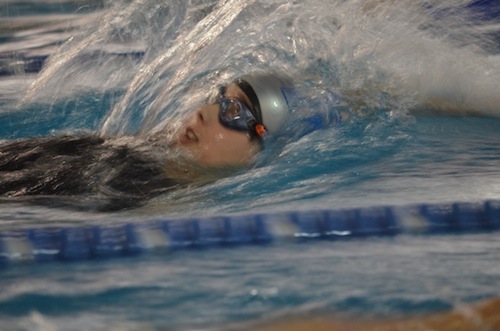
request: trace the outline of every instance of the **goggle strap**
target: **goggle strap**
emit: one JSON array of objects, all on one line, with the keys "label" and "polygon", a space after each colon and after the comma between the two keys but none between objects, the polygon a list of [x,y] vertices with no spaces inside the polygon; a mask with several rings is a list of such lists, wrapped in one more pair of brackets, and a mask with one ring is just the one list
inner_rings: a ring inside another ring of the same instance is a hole
[{"label": "goggle strap", "polygon": [[248,122],[248,127],[252,129],[251,130],[250,132],[259,138],[263,138],[265,135],[267,131],[266,126],[265,128],[264,124],[257,122],[254,120]]}]

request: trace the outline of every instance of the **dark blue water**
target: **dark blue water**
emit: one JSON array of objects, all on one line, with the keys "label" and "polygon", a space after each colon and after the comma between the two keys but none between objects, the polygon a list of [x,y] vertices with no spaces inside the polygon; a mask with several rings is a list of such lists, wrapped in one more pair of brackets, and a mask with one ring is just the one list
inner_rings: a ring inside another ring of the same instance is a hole
[{"label": "dark blue water", "polygon": [[[498,13],[495,1],[470,1],[461,5],[448,0],[433,4],[411,1],[371,8],[363,2],[317,1],[305,5],[278,1],[261,3],[230,1],[217,12],[214,1],[185,2],[141,1],[36,2],[11,1],[0,4],[0,140],[87,130],[107,134],[136,134],[157,128],[187,111],[217,84],[252,69],[280,69],[293,75],[306,101],[296,109],[288,134],[268,146],[253,169],[202,187],[183,189],[160,197],[141,209],[114,213],[89,213],[13,204],[0,204],[0,231],[39,227],[107,224],[129,220],[140,223],[156,218],[201,217],[239,213],[264,213],[280,210],[307,210],[462,201],[475,202],[500,198],[500,127],[498,89],[500,70],[498,52]],[[14,264],[0,270],[0,329],[11,330],[208,329],[296,314],[349,314],[379,317],[433,312],[499,295],[500,281],[498,233],[483,233],[440,235],[416,235],[331,241],[278,242],[266,245],[156,252],[138,257],[69,263]],[[349,113],[340,123],[326,120],[338,110]],[[311,126],[310,118],[320,115],[322,125]],[[428,104],[451,105],[438,111]]]}]

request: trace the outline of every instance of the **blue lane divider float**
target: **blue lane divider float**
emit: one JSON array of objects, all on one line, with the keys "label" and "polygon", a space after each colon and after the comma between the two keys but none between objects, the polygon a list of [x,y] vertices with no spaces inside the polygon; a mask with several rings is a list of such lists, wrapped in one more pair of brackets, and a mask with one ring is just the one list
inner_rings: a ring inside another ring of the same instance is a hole
[{"label": "blue lane divider float", "polygon": [[153,251],[169,251],[190,248],[276,243],[282,240],[303,241],[317,239],[333,239],[378,236],[392,236],[403,233],[436,234],[494,231],[500,229],[500,201],[487,201],[476,203],[424,204],[405,206],[393,206],[330,210],[301,211],[214,217],[202,219],[165,219],[133,222],[109,225],[89,225],[65,227],[43,227],[31,229],[0,231],[0,266],[23,261],[37,262],[60,261],[72,261],[129,256],[137,255]]}]

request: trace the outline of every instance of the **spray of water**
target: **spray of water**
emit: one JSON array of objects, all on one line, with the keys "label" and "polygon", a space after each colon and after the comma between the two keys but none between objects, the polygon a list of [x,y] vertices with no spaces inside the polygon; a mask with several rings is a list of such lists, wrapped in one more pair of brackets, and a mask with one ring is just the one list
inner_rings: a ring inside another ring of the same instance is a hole
[{"label": "spray of water", "polygon": [[[299,89],[311,102],[302,112],[328,111],[330,99],[321,97],[333,91],[341,96],[351,110],[384,108],[395,112],[424,111],[470,112],[488,115],[500,115],[498,84],[500,80],[500,57],[495,47],[494,32],[498,33],[498,21],[479,21],[469,7],[473,1],[376,1],[314,0],[306,3],[278,0],[264,2],[231,0],[221,1],[137,1],[110,1],[87,26],[71,37],[51,58],[26,95],[24,104],[35,102],[55,102],[68,96],[93,90],[103,94],[120,90],[116,103],[108,112],[100,130],[102,134],[124,134],[154,131],[174,122],[177,115],[184,114],[203,102],[211,88],[247,72],[272,69],[286,72],[294,78]],[[127,58],[117,61],[115,54],[141,52],[141,60]]]}]

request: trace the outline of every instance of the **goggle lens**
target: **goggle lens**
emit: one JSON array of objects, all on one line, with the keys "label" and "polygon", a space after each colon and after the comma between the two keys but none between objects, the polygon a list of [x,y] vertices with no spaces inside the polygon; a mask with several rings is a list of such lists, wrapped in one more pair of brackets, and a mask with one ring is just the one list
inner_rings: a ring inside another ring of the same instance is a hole
[{"label": "goggle lens", "polygon": [[224,95],[225,90],[222,88],[218,98],[218,102],[220,106],[220,113],[219,117],[222,124],[228,128],[240,131],[246,131],[259,137],[264,136],[265,132],[264,126],[258,123],[250,109],[240,100],[233,98],[226,98]]},{"label": "goggle lens", "polygon": [[232,99],[225,99],[227,100],[222,100],[225,104],[221,112],[225,118],[229,121],[237,121],[242,118],[244,110],[240,102],[236,100]]}]

